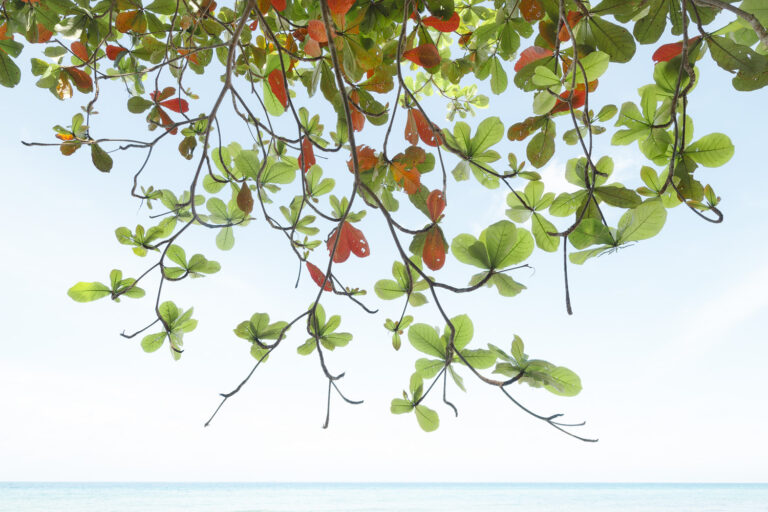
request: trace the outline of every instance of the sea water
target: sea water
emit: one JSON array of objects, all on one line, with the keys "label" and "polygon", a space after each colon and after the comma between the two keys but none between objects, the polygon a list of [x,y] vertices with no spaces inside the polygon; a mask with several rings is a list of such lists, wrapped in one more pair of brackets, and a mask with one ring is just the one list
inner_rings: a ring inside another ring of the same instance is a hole
[{"label": "sea water", "polygon": [[71,483],[0,483],[0,512],[316,512],[363,512],[413,511],[552,512],[768,512],[768,484],[578,484],[551,483],[544,484],[404,483]]}]

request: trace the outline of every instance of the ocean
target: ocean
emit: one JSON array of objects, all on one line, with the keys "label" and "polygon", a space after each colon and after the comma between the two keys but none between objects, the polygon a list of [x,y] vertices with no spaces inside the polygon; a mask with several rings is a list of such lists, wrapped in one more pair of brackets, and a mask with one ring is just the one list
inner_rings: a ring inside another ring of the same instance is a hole
[{"label": "ocean", "polygon": [[427,512],[435,511],[530,512],[753,512],[768,511],[768,484],[658,484],[504,483],[261,483],[0,483],[0,512],[326,512],[387,512],[392,511]]}]

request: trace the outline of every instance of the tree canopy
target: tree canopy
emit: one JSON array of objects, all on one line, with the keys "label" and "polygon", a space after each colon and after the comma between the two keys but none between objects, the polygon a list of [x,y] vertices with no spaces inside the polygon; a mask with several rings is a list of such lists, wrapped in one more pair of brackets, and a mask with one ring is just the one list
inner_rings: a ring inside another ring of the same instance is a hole
[{"label": "tree canopy", "polygon": [[[707,58],[731,74],[735,91],[753,91],[768,85],[768,4],[763,0],[601,0],[240,0],[218,3],[212,0],[2,0],[0,7],[0,85],[13,88],[22,81],[19,58],[26,41],[37,86],[74,105],[71,121],[55,125],[52,141],[27,144],[57,147],[64,156],[87,150],[97,171],[111,172],[115,151],[138,152],[131,196],[147,209],[147,223],[115,229],[116,240],[149,262],[144,273],[129,278],[116,268],[102,281],[77,282],[67,293],[76,301],[145,297],[142,280],[159,275],[145,327],[129,334],[148,353],[166,347],[174,360],[182,357],[185,335],[197,327],[193,306],[163,299],[163,290],[174,282],[218,273],[220,264],[184,246],[189,228],[213,229],[219,250],[232,250],[240,229],[273,229],[285,236],[285,251],[297,264],[298,278],[315,281],[317,291],[294,311],[257,311],[234,327],[234,335],[248,342],[254,368],[233,391],[222,394],[221,407],[276,350],[291,344],[302,355],[316,357],[327,385],[327,427],[332,393],[353,404],[341,387],[342,374],[331,368],[330,353],[354,340],[324,299],[333,294],[349,300],[351,309],[375,315],[375,298],[403,303],[400,317],[384,320],[382,333],[399,350],[404,338],[419,352],[409,384],[391,403],[391,413],[412,413],[425,432],[439,428],[439,416],[427,398],[457,413],[448,397],[449,381],[462,390],[467,375],[497,389],[524,411],[571,436],[590,442],[556,414],[538,414],[515,398],[512,384],[524,384],[567,397],[581,392],[581,379],[570,368],[529,356],[520,335],[498,344],[473,343],[474,326],[468,315],[446,309],[439,296],[495,288],[505,305],[527,288],[515,276],[536,250],[562,253],[566,310],[571,313],[567,268],[659,234],[671,209],[689,210],[708,222],[721,222],[720,197],[696,175],[697,168],[725,166],[735,149],[725,133],[695,134],[689,97],[700,77],[696,62]],[[477,184],[506,197],[506,216],[474,234],[446,235],[452,208],[468,186]],[[620,105],[600,103],[600,78],[608,69],[634,60],[638,44],[654,46],[652,75]],[[102,96],[121,97],[128,114],[145,116],[148,135],[101,134],[96,109]],[[612,179],[614,159],[594,150],[598,136],[617,146],[636,145],[647,160],[630,186]],[[154,151],[170,145],[190,172],[175,188],[161,188],[147,169]],[[392,269],[371,268],[371,283],[347,283],[343,263],[352,258],[367,258],[373,251],[392,252]],[[565,178],[577,191],[556,194],[548,189],[539,172],[557,152],[578,150],[566,163]],[[366,215],[377,217],[390,246],[370,246],[359,224]],[[469,267],[465,283],[447,282],[439,273],[450,257]],[[423,306],[436,308],[445,323],[438,328],[417,320]],[[227,140],[227,125],[236,121],[249,129],[249,140]],[[530,115],[517,118],[509,106],[524,104]],[[463,120],[481,113],[476,123]]]}]

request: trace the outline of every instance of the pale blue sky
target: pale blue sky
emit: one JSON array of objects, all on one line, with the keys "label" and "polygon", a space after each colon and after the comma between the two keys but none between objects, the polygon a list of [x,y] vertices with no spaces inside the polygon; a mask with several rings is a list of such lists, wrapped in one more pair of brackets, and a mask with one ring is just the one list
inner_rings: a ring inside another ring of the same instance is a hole
[{"label": "pale blue sky", "polygon": [[[664,231],[653,239],[570,270],[574,317],[564,311],[560,253],[534,255],[535,273],[524,271],[517,276],[529,289],[514,299],[503,299],[488,289],[469,297],[443,297],[450,315],[468,312],[475,322],[475,343],[508,346],[514,332],[524,337],[529,353],[569,367],[581,375],[585,391],[571,400],[520,387],[513,390],[531,408],[589,422],[581,432],[601,439],[596,445],[578,442],[523,414],[496,391],[465,376],[470,393],[449,392],[461,415],[456,420],[436,397],[428,403],[441,413],[441,429],[429,435],[419,431],[414,418],[389,414],[389,403],[406,385],[418,353],[407,344],[395,353],[381,323],[400,312],[401,302],[382,303],[371,293],[366,302],[380,306],[380,314],[369,318],[344,301],[330,300],[326,309],[344,312],[342,328],[357,335],[351,345],[330,355],[331,369],[348,372],[341,389],[366,403],[353,408],[334,398],[330,430],[322,430],[326,388],[315,357],[298,357],[294,348],[304,340],[297,331],[241,393],[230,401],[210,429],[201,426],[218,402],[217,393],[230,390],[252,366],[247,344],[230,330],[257,310],[288,320],[314,296],[317,287],[305,279],[297,291],[292,289],[296,266],[282,240],[258,221],[238,232],[235,250],[225,254],[215,249],[211,232],[194,233],[183,246],[222,263],[223,271],[211,278],[169,286],[167,296],[183,307],[194,305],[201,325],[187,337],[182,361],[174,362],[165,350],[145,355],[136,340],[121,339],[118,332],[142,327],[151,314],[151,300],[76,304],[65,293],[77,281],[104,280],[112,267],[134,276],[149,265],[114,240],[114,228],[145,223],[145,212],[128,196],[139,153],[115,155],[115,168],[108,176],[95,171],[85,150],[65,159],[54,149],[23,147],[18,140],[52,140],[52,124],[67,124],[85,97],[62,103],[35,87],[28,73],[20,87],[2,90],[0,139],[5,195],[1,208],[6,220],[0,258],[4,267],[0,348],[0,480],[597,481],[768,481],[764,368],[768,350],[765,321],[768,316],[767,228],[761,191],[768,186],[764,157],[765,131],[761,115],[768,104],[768,92],[732,93],[726,72],[702,64],[703,82],[690,97],[697,137],[717,130],[728,133],[736,145],[736,156],[723,168],[698,170],[723,198],[724,224],[711,226],[680,207],[671,211]],[[472,187],[451,199],[446,221],[450,235],[478,230],[503,216],[504,195]],[[361,223],[372,246],[371,258],[344,263],[345,280],[372,290],[374,280],[387,277],[394,252],[374,214]],[[644,47],[633,65],[613,67],[591,100],[600,105],[638,99],[634,89],[651,81],[650,50]],[[141,115],[110,119],[109,112],[119,112],[126,99],[117,93],[100,106],[97,135],[146,134]],[[147,169],[153,183],[167,184],[186,180],[192,165],[173,155],[177,141]],[[632,148],[598,147],[616,160],[618,179],[633,187],[642,158]],[[510,90],[499,112],[507,125],[526,113],[530,100]],[[472,271],[451,259],[440,275],[456,283],[465,283]],[[567,152],[543,169],[546,182],[559,187]],[[341,180],[350,177],[344,166],[325,165],[325,172]],[[416,320],[439,323],[436,313],[424,305]],[[192,112],[208,108],[201,100]]]}]

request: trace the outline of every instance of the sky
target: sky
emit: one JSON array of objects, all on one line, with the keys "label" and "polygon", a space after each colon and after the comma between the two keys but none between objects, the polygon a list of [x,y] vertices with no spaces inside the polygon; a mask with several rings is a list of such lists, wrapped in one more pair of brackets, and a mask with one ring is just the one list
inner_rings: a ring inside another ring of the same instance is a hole
[{"label": "sky", "polygon": [[[27,148],[19,140],[53,141],[53,124],[65,125],[85,100],[81,94],[66,103],[37,88],[28,72],[19,88],[0,90],[0,149],[5,196],[0,206],[5,222],[0,250],[4,292],[0,296],[0,480],[65,481],[461,481],[556,482],[563,481],[768,482],[764,367],[768,354],[765,320],[768,316],[768,226],[760,193],[768,184],[764,155],[765,131],[759,113],[768,103],[768,91],[734,93],[727,73],[702,62],[702,81],[690,96],[697,137],[718,130],[730,135],[737,153],[725,167],[697,171],[722,197],[725,222],[709,225],[682,207],[670,211],[664,231],[653,239],[569,269],[574,316],[565,314],[561,254],[535,253],[532,265],[514,276],[529,288],[511,300],[485,289],[469,297],[440,295],[450,316],[466,312],[474,320],[476,348],[488,342],[507,348],[515,333],[523,337],[528,354],[569,367],[579,374],[585,387],[579,396],[568,399],[520,386],[512,390],[530,409],[588,423],[577,432],[601,441],[586,444],[563,435],[519,410],[498,392],[464,375],[469,393],[449,387],[449,397],[460,410],[457,419],[434,397],[426,404],[440,412],[441,426],[435,433],[422,433],[413,417],[389,414],[389,402],[406,388],[417,353],[407,342],[395,353],[382,323],[400,313],[400,301],[380,302],[372,292],[374,280],[388,277],[394,251],[374,214],[360,223],[373,249],[371,258],[344,263],[344,279],[371,291],[365,301],[380,311],[371,317],[347,302],[331,298],[325,309],[342,314],[342,330],[356,334],[352,344],[329,355],[332,371],[347,371],[340,388],[363,405],[350,406],[333,397],[330,429],[323,430],[326,386],[315,357],[300,357],[293,349],[305,340],[295,333],[239,394],[230,400],[210,427],[202,426],[219,401],[218,393],[231,390],[253,366],[248,344],[232,335],[232,328],[255,312],[269,312],[273,319],[289,319],[315,296],[317,287],[305,277],[294,290],[296,265],[283,241],[259,220],[237,231],[234,251],[217,251],[210,231],[191,234],[184,247],[221,262],[223,271],[211,277],[167,287],[163,297],[195,310],[199,328],[186,336],[184,357],[174,363],[166,349],[145,355],[138,341],[119,337],[151,321],[151,300],[75,304],[65,291],[77,281],[105,280],[113,267],[135,276],[151,265],[114,240],[115,227],[147,223],[145,210],[128,195],[140,153],[114,153],[115,167],[109,175],[95,171],[85,150],[65,158],[54,148]],[[449,235],[478,231],[503,217],[504,194],[470,186],[450,196],[445,225]],[[602,104],[639,100],[634,90],[652,80],[651,48],[640,48],[635,63],[611,68],[590,100]],[[146,135],[143,118],[122,112],[125,98],[115,89],[91,124],[99,135]],[[146,184],[185,183],[193,165],[175,156],[175,141],[148,166]],[[616,160],[616,179],[634,187],[642,157],[633,147],[610,147],[604,135],[596,150]],[[491,100],[506,126],[528,114],[529,101],[512,92]],[[572,154],[565,149],[541,170],[552,190],[564,190],[563,167]],[[473,272],[450,257],[441,276],[463,285]],[[441,323],[429,304],[416,311],[418,322]],[[327,162],[325,173],[343,181],[349,174],[338,162]],[[228,140],[245,140],[233,129]]]}]

